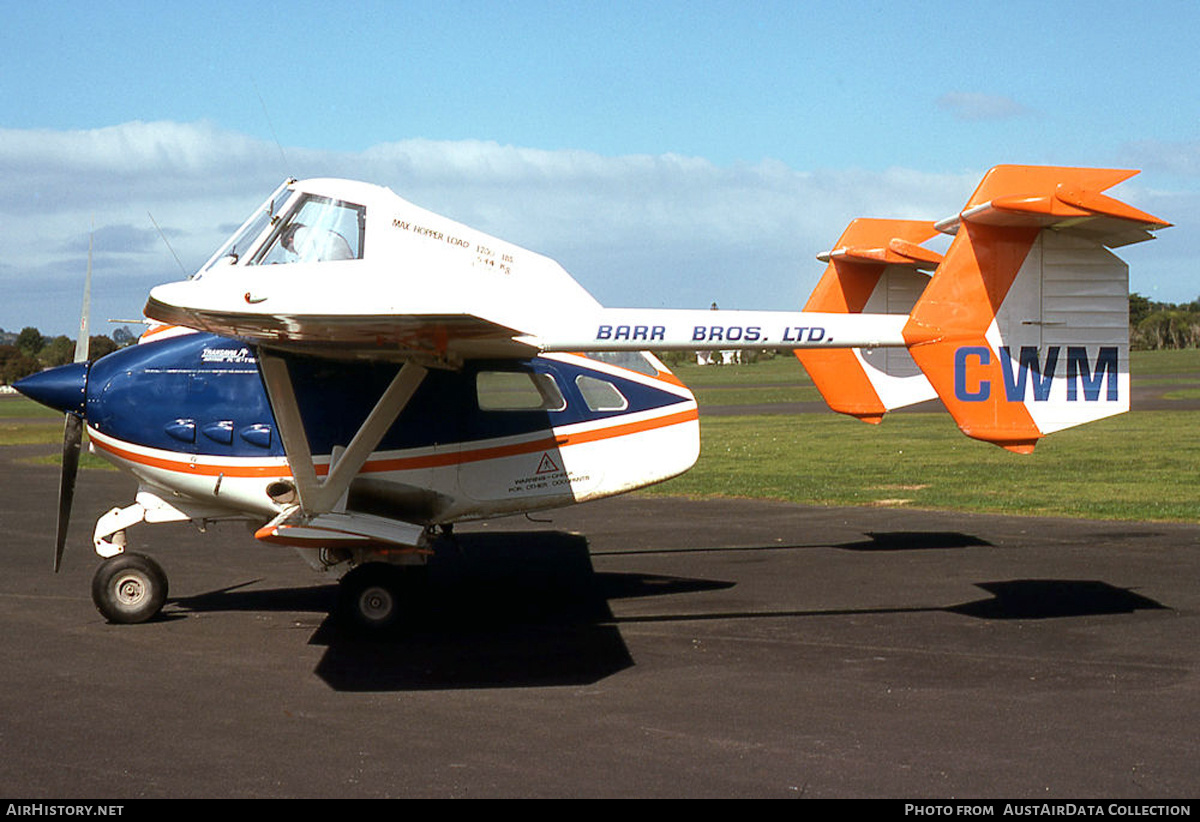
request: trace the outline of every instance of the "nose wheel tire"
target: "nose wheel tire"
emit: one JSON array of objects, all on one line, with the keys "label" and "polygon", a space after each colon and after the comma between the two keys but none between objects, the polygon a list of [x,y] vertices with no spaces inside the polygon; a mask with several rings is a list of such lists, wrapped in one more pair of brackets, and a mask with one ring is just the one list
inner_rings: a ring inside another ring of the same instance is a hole
[{"label": "nose wheel tire", "polygon": [[124,624],[142,623],[157,615],[165,603],[168,587],[166,575],[155,561],[144,555],[133,553],[123,553],[106,560],[98,567],[92,581],[92,596],[97,609],[109,622]]}]

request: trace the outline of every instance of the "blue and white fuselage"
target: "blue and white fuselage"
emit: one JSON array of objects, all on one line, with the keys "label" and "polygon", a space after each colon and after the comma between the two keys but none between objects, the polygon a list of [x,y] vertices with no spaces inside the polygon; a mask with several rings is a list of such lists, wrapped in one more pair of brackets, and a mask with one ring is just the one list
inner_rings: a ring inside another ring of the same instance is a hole
[{"label": "blue and white fuselage", "polygon": [[[301,528],[295,523],[259,531],[260,538],[298,545],[364,540],[413,544],[424,527],[495,515],[550,508],[621,493],[686,471],[698,457],[699,433],[695,397],[652,356],[620,355],[618,364],[566,353],[521,360],[470,360],[457,370],[431,369],[365,462],[325,524]],[[87,372],[83,412],[94,451],[138,477],[143,491],[191,519],[252,518],[265,524],[279,517],[292,503],[293,477],[253,345],[204,333],[189,333],[136,345],[99,360]],[[343,361],[289,355],[285,359],[317,476],[325,477],[333,456],[348,445],[400,367],[394,363]],[[358,525],[396,519],[398,528],[390,534]],[[95,535],[102,554],[109,535],[102,526]],[[36,396],[36,384],[23,389]]]}]

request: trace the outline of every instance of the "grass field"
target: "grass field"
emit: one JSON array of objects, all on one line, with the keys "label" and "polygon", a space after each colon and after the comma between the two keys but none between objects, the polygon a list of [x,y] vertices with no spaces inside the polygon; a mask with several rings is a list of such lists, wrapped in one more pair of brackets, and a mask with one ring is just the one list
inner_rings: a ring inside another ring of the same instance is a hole
[{"label": "grass field", "polygon": [[1033,455],[1023,456],[962,436],[948,416],[937,414],[895,414],[877,427],[835,414],[715,417],[702,419],[702,455],[696,467],[684,475],[647,491],[669,495],[750,497],[829,505],[867,505],[1116,519],[1193,521],[1200,518],[1200,436],[1196,435],[1197,412],[1152,411],[1125,415],[1059,433],[1040,442]]},{"label": "grass field", "polygon": [[[645,491],[652,494],[746,497],[829,505],[868,505],[1116,519],[1194,521],[1200,518],[1200,410],[1138,411],[1043,438],[1032,455],[1020,456],[962,436],[946,414],[894,413],[881,426],[870,426],[832,412],[794,415],[704,417],[702,424],[702,455],[696,467],[683,476]],[[795,402],[820,399],[804,371],[791,356],[740,366],[684,366],[673,370],[696,392],[702,406]],[[1181,385],[1163,398],[1194,402],[1200,395],[1200,351],[1133,352],[1131,368],[1135,385]],[[61,442],[60,415],[20,397],[0,397],[0,446]],[[85,455],[84,467],[102,467],[108,464]],[[53,456],[32,458],[40,462],[57,462]]]},{"label": "grass field", "polygon": [[[702,453],[698,464],[689,473],[647,491],[655,494],[765,498],[812,504],[885,506],[1116,519],[1194,521],[1200,518],[1200,411],[1138,411],[1043,438],[1031,456],[1020,456],[962,436],[947,414],[890,414],[881,426],[869,426],[838,414],[707,417],[702,420]],[[683,366],[674,370],[695,392],[702,406],[791,402],[820,398],[803,370],[791,356],[743,366]],[[1132,352],[1131,369],[1135,385],[1191,385],[1167,391],[1163,400],[1200,400],[1200,351]]]},{"label": "grass field", "polygon": [[[22,445],[61,445],[63,434],[63,423],[61,414],[23,397],[3,396],[0,400],[0,447]],[[116,470],[110,463],[86,452],[86,436],[85,432],[85,450],[80,459],[80,467],[87,469]],[[52,455],[24,457],[20,461],[31,464],[60,464],[61,458],[57,451]]]}]

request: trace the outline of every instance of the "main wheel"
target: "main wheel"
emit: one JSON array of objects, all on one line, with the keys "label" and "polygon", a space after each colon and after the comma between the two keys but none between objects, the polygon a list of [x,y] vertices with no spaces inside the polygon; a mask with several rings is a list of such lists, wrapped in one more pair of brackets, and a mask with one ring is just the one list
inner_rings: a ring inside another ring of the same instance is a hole
[{"label": "main wheel", "polygon": [[339,590],[339,613],[354,628],[370,634],[382,634],[394,630],[412,616],[418,593],[414,588],[411,571],[383,562],[369,562],[350,571],[341,580]]},{"label": "main wheel", "polygon": [[156,562],[147,556],[135,553],[123,553],[103,561],[93,577],[92,588],[93,601],[102,615],[111,622],[125,624],[142,623],[156,616],[164,605],[167,596],[168,586],[166,575]]}]

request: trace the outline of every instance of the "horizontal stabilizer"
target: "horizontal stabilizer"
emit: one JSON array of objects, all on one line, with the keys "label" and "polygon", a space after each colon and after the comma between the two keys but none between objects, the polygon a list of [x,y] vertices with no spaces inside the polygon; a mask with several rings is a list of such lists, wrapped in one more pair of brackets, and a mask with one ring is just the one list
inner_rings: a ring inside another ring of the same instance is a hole
[{"label": "horizontal stabilizer", "polygon": [[996,166],[987,173],[962,211],[954,217],[937,223],[938,230],[954,235],[962,224],[1018,227],[1055,228],[1059,231],[1089,238],[1099,244],[1113,248],[1154,238],[1150,232],[1171,226],[1167,222],[1101,193],[1136,174],[1134,170],[1023,166]]},{"label": "horizontal stabilizer", "polygon": [[[908,314],[930,279],[921,269],[935,268],[942,261],[939,254],[920,245],[938,233],[931,222],[858,218],[850,223],[838,241],[834,250],[817,257],[829,264],[806,305],[804,311],[856,314]],[[935,398],[935,392],[903,347],[870,349],[795,349],[795,353],[831,409],[877,424],[888,410]]]}]

